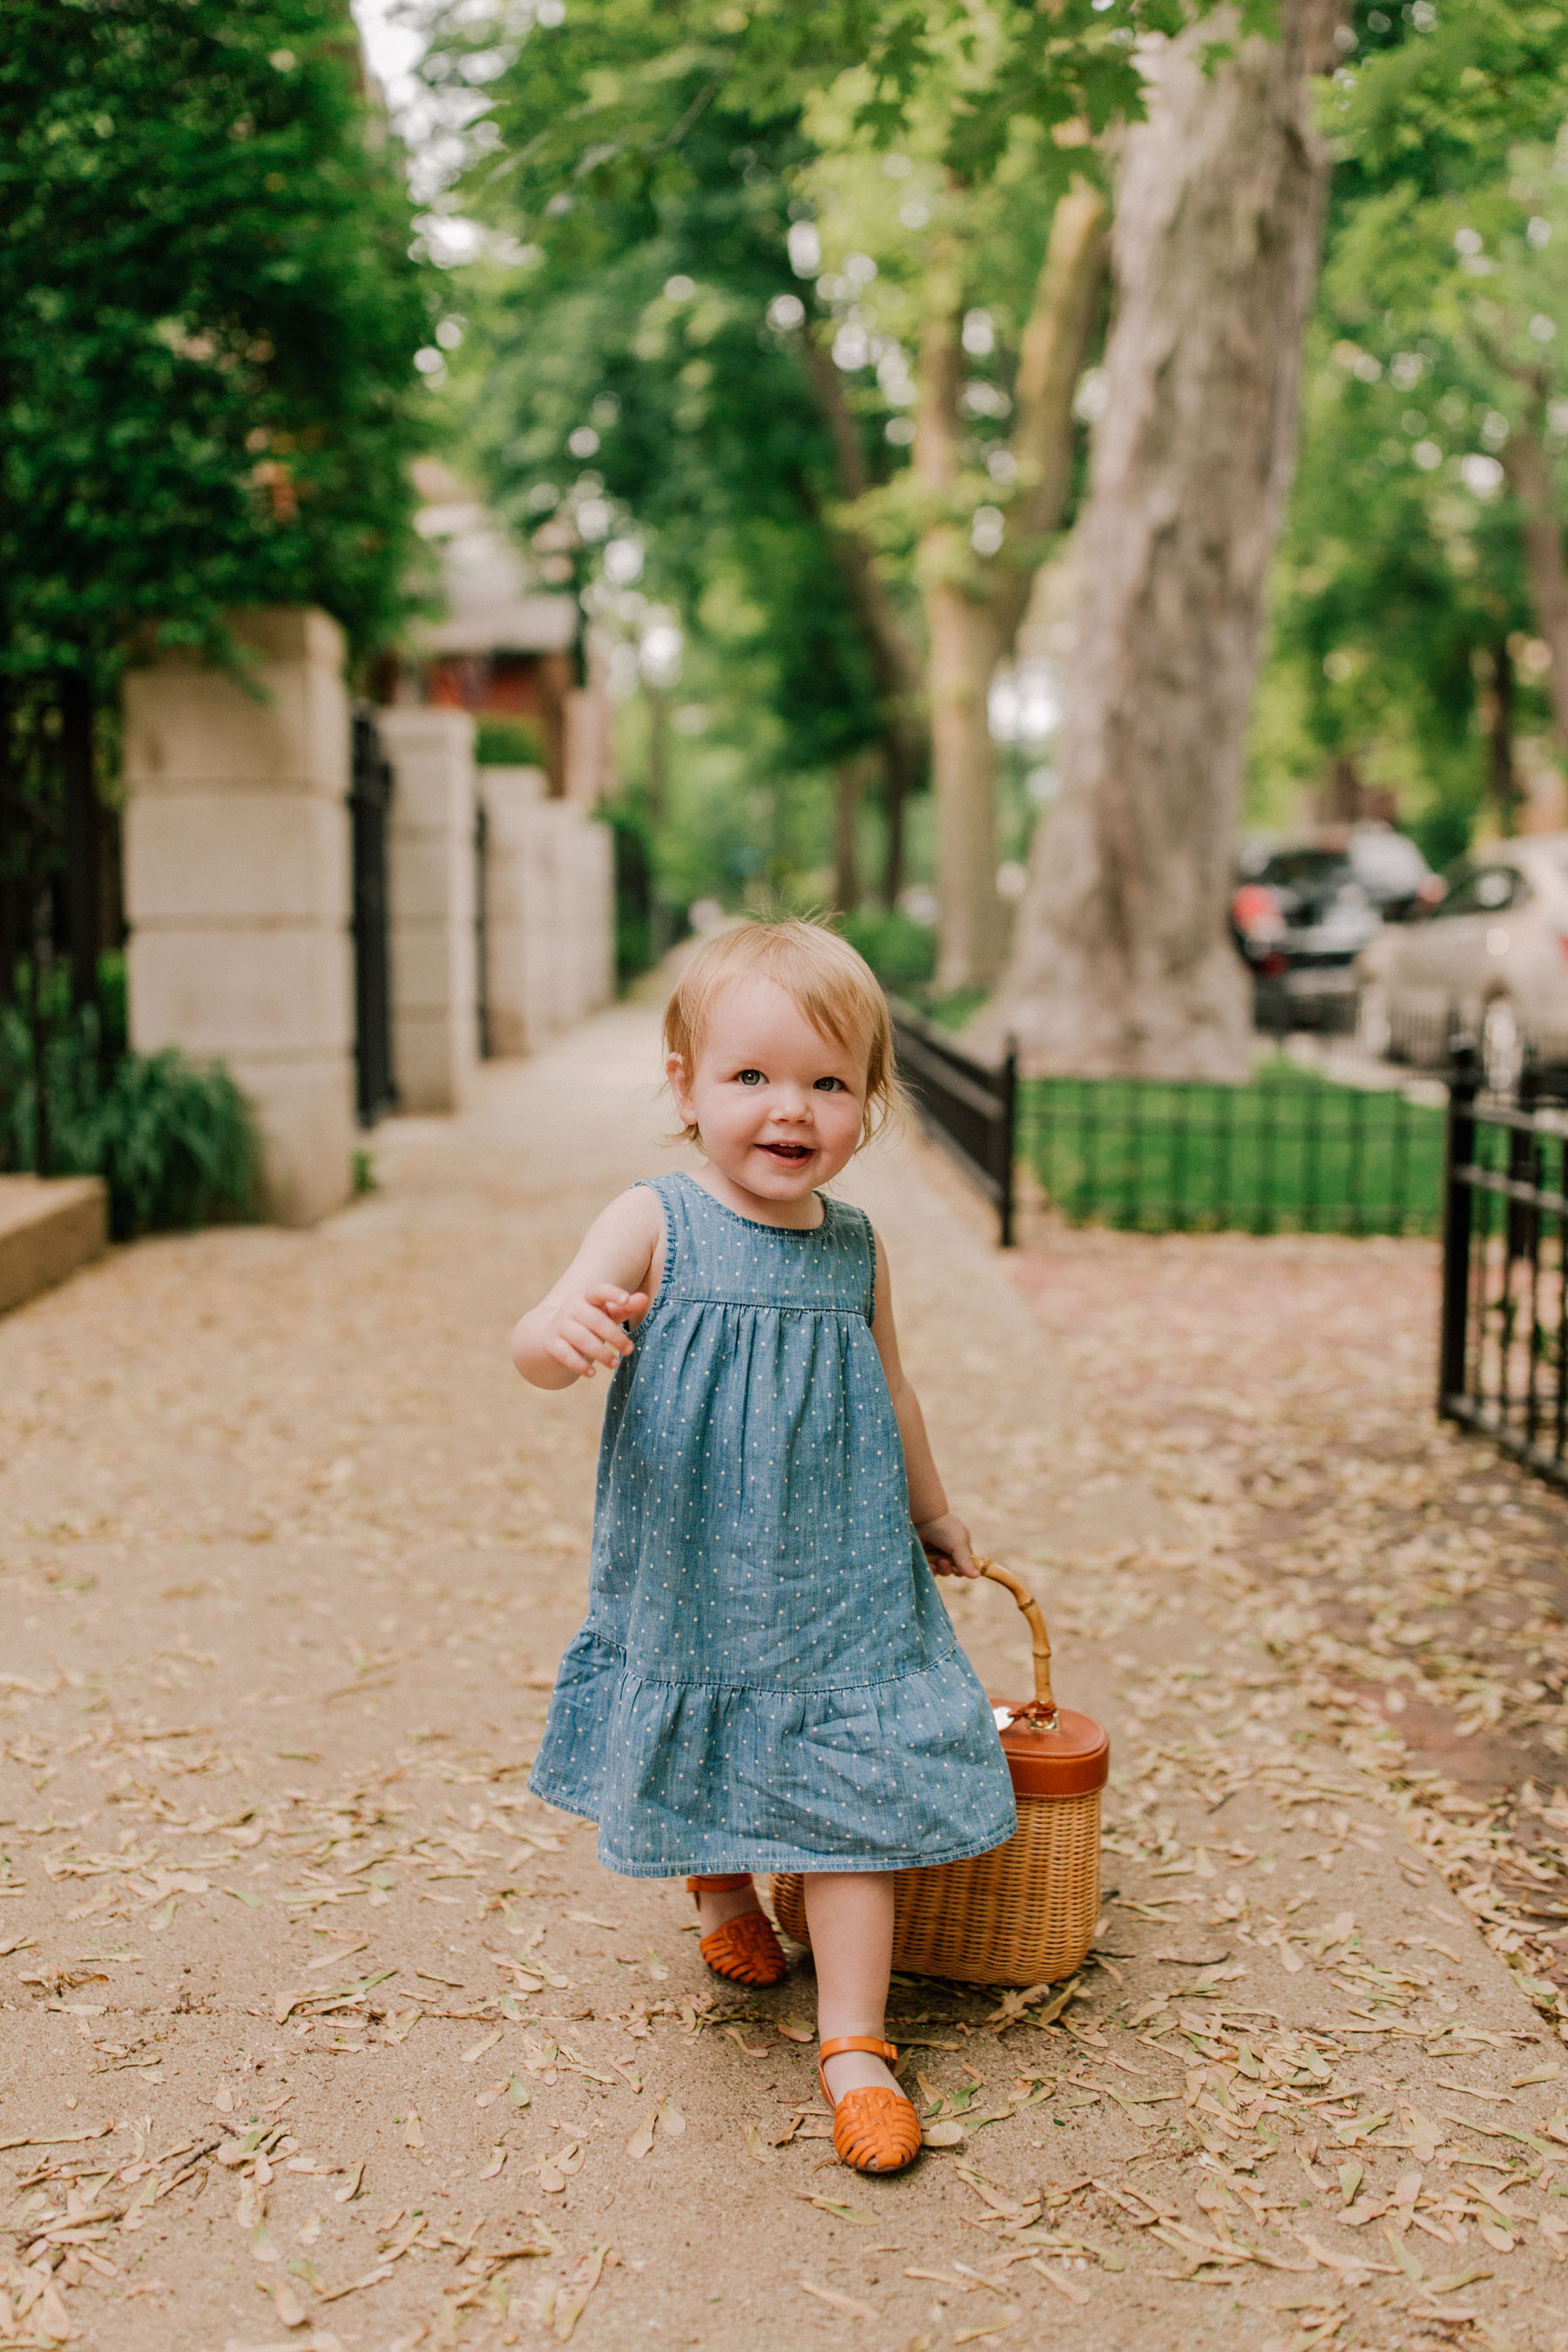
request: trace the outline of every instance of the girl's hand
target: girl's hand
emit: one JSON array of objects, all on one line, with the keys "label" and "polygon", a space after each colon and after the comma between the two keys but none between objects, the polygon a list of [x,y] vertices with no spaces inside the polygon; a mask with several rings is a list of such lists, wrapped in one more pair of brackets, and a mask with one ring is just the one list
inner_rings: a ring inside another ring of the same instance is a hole
[{"label": "girl's hand", "polygon": [[657,1291],[662,1270],[664,1213],[657,1193],[639,1184],[620,1194],[595,1220],[571,1265],[542,1300],[520,1318],[511,1336],[511,1357],[518,1372],[535,1388],[559,1391],[591,1375],[598,1364],[613,1370],[632,1351],[633,1343],[618,1326],[642,1320]]},{"label": "girl's hand", "polygon": [[952,1574],[973,1580],[983,1573],[974,1561],[968,1529],[955,1515],[950,1512],[916,1525],[916,1532],[934,1574]]},{"label": "girl's hand", "polygon": [[620,1327],[623,1322],[639,1317],[648,1307],[648,1295],[643,1292],[628,1293],[610,1284],[593,1284],[561,1301],[550,1315],[540,1339],[544,1353],[576,1377],[591,1377],[598,1364],[613,1370],[633,1351],[634,1341]]}]

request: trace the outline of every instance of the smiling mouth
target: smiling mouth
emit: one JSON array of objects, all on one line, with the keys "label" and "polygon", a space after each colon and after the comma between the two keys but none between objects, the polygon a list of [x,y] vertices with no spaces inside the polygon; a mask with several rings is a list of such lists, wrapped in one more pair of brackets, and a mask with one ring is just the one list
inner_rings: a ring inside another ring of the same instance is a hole
[{"label": "smiling mouth", "polygon": [[805,1144],[780,1142],[761,1144],[756,1148],[786,1164],[799,1164],[813,1156],[813,1147]]}]

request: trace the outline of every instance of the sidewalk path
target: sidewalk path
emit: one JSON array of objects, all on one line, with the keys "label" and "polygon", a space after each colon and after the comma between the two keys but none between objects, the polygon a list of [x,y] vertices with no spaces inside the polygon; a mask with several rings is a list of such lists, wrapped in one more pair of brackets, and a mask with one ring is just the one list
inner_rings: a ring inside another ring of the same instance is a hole
[{"label": "sidewalk path", "polygon": [[[984,1543],[1029,1574],[1051,1614],[1062,1695],[1110,1720],[1115,1746],[1101,1955],[1062,2005],[899,1984],[894,2000],[921,2101],[964,2136],[900,2180],[861,2180],[834,2166],[812,2077],[810,1979],[742,2001],[701,1969],[680,1889],[599,1872],[591,1832],[529,1801],[523,1785],[555,1659],[581,1614],[599,1391],[542,1398],[510,1373],[507,1330],[567,1257],[592,1210],[634,1173],[670,1164],[650,1016],[624,1008],[528,1064],[486,1070],[476,1108],[455,1122],[398,1122],[377,1138],[384,1189],[315,1233],[219,1232],[125,1250],[0,1324],[0,2344],[173,2352],[292,2345],[368,2352],[464,2345],[1008,2347],[1064,2325],[1095,2347],[1377,2346],[1561,2347],[1568,2180],[1563,2052],[1391,1809],[1384,1788],[1310,1715],[1266,1576],[1212,1534],[1202,1449],[1162,1454],[1092,1349],[1097,1297],[1079,1255],[1035,1261],[1032,1307],[944,1164],[908,1142],[853,1171],[890,1251],[902,1332],[955,1498]],[[1005,1595],[965,1588],[952,1597],[960,1632],[997,1695],[1023,1695],[1028,1648]]]}]

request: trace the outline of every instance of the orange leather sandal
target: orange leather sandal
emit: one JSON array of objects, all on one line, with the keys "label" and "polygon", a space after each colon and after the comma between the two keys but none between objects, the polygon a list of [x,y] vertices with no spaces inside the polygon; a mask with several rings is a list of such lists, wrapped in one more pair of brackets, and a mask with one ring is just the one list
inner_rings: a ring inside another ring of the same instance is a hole
[{"label": "orange leather sandal", "polygon": [[[744,1985],[765,1989],[785,1979],[789,1965],[770,1920],[760,1909],[742,1914],[700,1938],[700,1951],[709,1968],[722,1978]],[[752,1885],[750,1874],[729,1875],[687,1878],[687,1887],[696,1900],[703,1891],[731,1893]]]},{"label": "orange leather sandal", "polygon": [[880,2058],[890,2067],[897,2063],[898,2052],[894,2044],[870,2036],[840,2036],[821,2042],[819,2049],[819,2081],[833,2114],[835,2150],[840,2159],[863,2173],[893,2173],[907,2168],[921,2149],[921,2127],[912,2104],[900,2092],[885,2085],[852,2088],[835,2102],[824,2070],[827,2059],[846,2052],[863,2051]]}]

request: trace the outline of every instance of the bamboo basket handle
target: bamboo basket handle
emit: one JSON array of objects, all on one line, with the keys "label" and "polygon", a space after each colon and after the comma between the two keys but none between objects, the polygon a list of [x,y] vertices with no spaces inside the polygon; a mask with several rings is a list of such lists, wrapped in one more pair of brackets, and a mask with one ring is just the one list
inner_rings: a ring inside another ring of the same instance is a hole
[{"label": "bamboo basket handle", "polygon": [[1035,1682],[1035,1707],[1051,1717],[1053,1728],[1058,1710],[1052,1689],[1050,1671],[1051,1647],[1047,1628],[1039,1604],[1022,1580],[1005,1567],[975,1554],[975,1563],[984,1576],[1001,1584],[1010,1591],[1028,1623],[1032,1643]]}]

